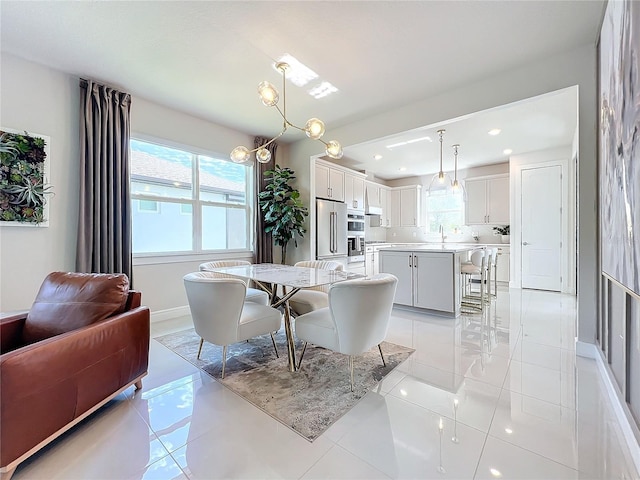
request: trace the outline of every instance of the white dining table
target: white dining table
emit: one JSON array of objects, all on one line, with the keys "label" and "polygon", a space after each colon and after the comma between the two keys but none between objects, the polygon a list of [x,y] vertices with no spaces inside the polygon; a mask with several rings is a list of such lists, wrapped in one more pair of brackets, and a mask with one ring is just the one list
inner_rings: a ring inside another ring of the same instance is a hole
[{"label": "white dining table", "polygon": [[[321,269],[264,263],[239,266],[214,268],[212,271],[251,280],[263,290],[269,294],[270,305],[275,308],[282,306],[284,311],[284,323],[287,342],[289,371],[296,372],[295,351],[295,346],[291,321],[291,314],[288,300],[301,289],[320,286],[360,277],[361,275],[343,271]],[[278,294],[278,286],[282,286],[282,295]]]}]

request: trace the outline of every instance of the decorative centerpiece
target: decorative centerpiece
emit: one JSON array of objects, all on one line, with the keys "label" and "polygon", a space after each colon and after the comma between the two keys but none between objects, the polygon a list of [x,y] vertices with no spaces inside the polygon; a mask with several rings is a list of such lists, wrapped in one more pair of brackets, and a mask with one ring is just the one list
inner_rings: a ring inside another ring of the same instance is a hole
[{"label": "decorative centerpiece", "polygon": [[500,235],[502,243],[510,243],[510,227],[511,226],[508,225],[504,226],[499,226],[493,227],[493,229],[496,235]]},{"label": "decorative centerpiece", "polygon": [[45,173],[45,163],[47,159],[47,146],[45,138],[25,132],[23,134],[7,132],[0,130],[0,224],[29,225],[41,225],[47,223],[47,195],[51,194],[52,187],[46,183]]}]

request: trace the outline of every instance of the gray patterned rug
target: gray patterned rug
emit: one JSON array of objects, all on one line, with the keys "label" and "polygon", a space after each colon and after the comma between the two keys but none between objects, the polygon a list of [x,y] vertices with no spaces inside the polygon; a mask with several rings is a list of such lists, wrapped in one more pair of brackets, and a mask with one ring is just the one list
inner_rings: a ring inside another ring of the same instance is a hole
[{"label": "gray patterned rug", "polygon": [[[191,329],[155,338],[159,342],[211,376],[231,390],[310,441],[316,438],[357,403],[370,389],[413,353],[413,349],[386,342],[381,343],[387,367],[383,367],[377,347],[364,354],[355,357],[354,366],[355,392],[350,391],[348,356],[310,345],[307,348],[300,371],[293,373],[289,372],[287,362],[286,341],[282,327],[275,337],[280,358],[276,358],[269,334],[229,346],[224,380],[220,378],[222,365],[221,360],[222,347],[205,342],[200,359],[196,358],[200,337]],[[298,360],[302,345],[296,343],[296,355]]]}]

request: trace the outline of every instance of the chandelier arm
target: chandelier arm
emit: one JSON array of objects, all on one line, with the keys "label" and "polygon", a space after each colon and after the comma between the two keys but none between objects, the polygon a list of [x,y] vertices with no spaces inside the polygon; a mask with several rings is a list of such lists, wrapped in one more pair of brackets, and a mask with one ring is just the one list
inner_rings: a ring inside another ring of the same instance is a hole
[{"label": "chandelier arm", "polygon": [[253,153],[259,150],[260,149],[268,146],[283,135],[285,133],[286,129],[285,127],[280,133],[264,144],[260,146],[253,149],[249,150],[249,153]]}]

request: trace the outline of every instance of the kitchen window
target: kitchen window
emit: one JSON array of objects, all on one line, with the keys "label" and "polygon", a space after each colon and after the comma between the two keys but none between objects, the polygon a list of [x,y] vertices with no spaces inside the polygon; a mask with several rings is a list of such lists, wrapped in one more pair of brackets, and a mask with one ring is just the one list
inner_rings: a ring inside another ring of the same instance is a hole
[{"label": "kitchen window", "polygon": [[464,225],[464,205],[462,193],[453,193],[445,189],[433,191],[427,198],[427,223],[428,233],[439,233],[441,224],[445,232],[451,232]]},{"label": "kitchen window", "polygon": [[154,256],[166,254],[194,254],[224,251],[251,251],[252,208],[250,190],[251,167],[233,163],[213,154],[204,154],[185,148],[175,148],[132,138],[130,143],[131,153],[131,185],[133,240],[133,253],[138,256]]}]

